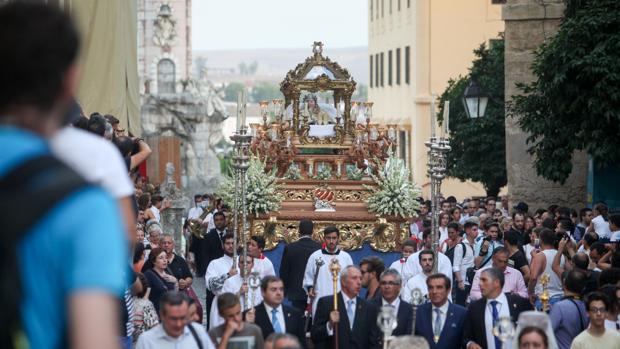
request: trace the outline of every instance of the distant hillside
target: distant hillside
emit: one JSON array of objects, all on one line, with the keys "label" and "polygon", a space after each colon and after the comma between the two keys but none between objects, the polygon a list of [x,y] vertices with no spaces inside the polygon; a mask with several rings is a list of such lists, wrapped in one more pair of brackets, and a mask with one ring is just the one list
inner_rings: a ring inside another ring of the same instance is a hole
[{"label": "distant hillside", "polygon": [[[278,82],[282,80],[287,72],[312,54],[310,46],[306,49],[264,49],[242,50],[193,51],[194,67],[196,67],[197,60],[206,59],[206,65],[209,79],[215,82],[222,82],[256,80],[264,80]],[[368,56],[366,47],[338,48],[330,49],[326,47],[323,55],[329,56],[331,60],[337,62],[349,71],[357,83],[368,84]],[[250,64],[257,61],[256,73],[252,75],[241,75],[238,68],[241,63]]]}]

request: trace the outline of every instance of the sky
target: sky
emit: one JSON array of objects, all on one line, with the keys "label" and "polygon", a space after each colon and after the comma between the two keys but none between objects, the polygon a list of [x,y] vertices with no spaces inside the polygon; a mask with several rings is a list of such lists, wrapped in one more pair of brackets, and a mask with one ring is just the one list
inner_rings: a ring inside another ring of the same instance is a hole
[{"label": "sky", "polygon": [[216,50],[274,48],[303,48],[310,47],[313,41],[321,41],[327,46],[333,48],[361,46],[367,46],[368,39],[367,0],[193,0],[192,5],[192,44],[194,50]]}]

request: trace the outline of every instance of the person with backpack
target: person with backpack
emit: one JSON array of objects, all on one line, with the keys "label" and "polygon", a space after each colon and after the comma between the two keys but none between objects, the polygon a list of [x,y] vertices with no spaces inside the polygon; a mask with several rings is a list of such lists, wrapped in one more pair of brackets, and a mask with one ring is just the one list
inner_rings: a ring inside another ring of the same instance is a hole
[{"label": "person with backpack", "polygon": [[450,222],[447,227],[448,231],[448,237],[442,245],[442,252],[447,256],[451,263],[454,277],[454,285],[452,292],[456,294],[457,290],[464,291],[465,289],[465,280],[461,272],[464,268],[466,269],[464,264],[465,260],[466,249],[465,245],[462,241],[462,237],[460,235],[459,224],[455,222]]},{"label": "person with backpack", "polygon": [[[3,49],[0,62],[0,146],[3,150],[0,156],[0,210],[3,239],[0,256],[0,276],[3,287],[0,291],[0,348],[28,347],[41,349],[66,347],[77,348],[118,348],[119,297],[123,295],[127,279],[128,245],[124,225],[117,202],[101,188],[90,185],[75,172],[51,155],[49,140],[66,121],[77,83],[78,70],[76,62],[79,46],[79,34],[68,15],[55,6],[29,2],[12,2],[0,7],[0,45]],[[106,241],[104,248],[92,241]]]}]

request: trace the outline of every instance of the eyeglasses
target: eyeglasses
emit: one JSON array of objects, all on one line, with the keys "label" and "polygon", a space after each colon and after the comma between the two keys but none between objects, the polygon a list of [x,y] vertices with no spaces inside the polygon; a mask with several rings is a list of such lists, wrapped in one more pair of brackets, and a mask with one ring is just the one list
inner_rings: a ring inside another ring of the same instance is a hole
[{"label": "eyeglasses", "polygon": [[597,313],[604,314],[606,313],[606,308],[603,308],[591,307],[589,311],[593,313]]},{"label": "eyeglasses", "polygon": [[401,284],[395,281],[381,281],[380,284],[381,286],[385,286],[389,285],[394,286],[398,286]]}]

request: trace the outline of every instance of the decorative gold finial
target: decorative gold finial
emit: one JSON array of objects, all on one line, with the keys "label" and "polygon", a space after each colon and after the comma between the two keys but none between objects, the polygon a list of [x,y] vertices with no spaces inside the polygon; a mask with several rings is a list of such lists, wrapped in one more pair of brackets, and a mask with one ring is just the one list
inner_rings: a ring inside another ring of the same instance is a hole
[{"label": "decorative gold finial", "polygon": [[542,309],[544,312],[548,311],[549,303],[550,298],[548,290],[548,284],[550,280],[550,276],[546,273],[541,276],[540,280],[543,290],[540,296],[539,297],[542,304]]},{"label": "decorative gold finial", "polygon": [[319,41],[316,41],[313,43],[312,50],[315,56],[318,55],[322,55],[323,49],[323,43]]}]

